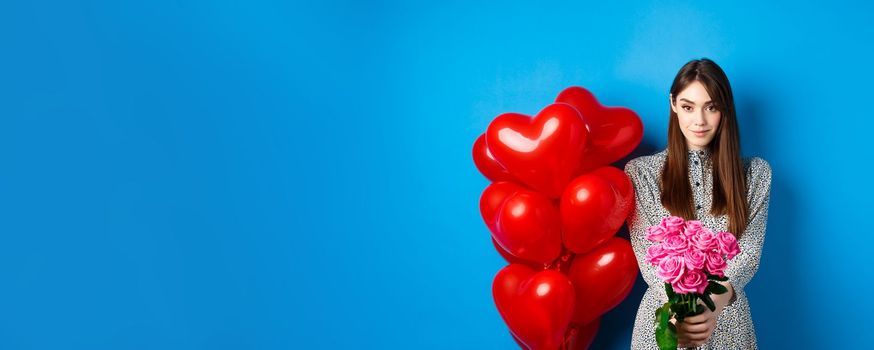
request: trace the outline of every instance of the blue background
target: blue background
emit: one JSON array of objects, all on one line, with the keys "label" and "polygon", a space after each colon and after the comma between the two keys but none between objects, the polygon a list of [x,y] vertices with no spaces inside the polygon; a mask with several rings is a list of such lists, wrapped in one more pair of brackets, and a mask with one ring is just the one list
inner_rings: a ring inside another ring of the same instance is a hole
[{"label": "blue background", "polygon": [[[604,104],[627,106],[638,112],[646,125],[643,143],[633,156],[657,152],[665,145],[668,89],[677,70],[690,58],[711,57],[727,71],[736,96],[744,153],[768,159],[774,174],[769,225],[761,269],[747,288],[761,348],[817,348],[862,345],[874,340],[865,320],[872,282],[869,186],[865,185],[871,117],[872,46],[871,7],[844,2],[767,4],[757,1],[711,4],[689,1],[638,1],[620,4],[569,2],[433,2],[418,5],[378,1],[342,2],[228,1],[66,2],[5,2],[0,12],[0,347],[4,349],[296,349],[322,348],[511,349],[515,346],[490,297],[491,278],[504,264],[492,247],[478,212],[478,196],[488,182],[477,173],[470,156],[472,142],[500,112],[536,113],[568,85],[587,86]],[[606,315],[594,348],[627,349],[643,282],[624,303]]]}]

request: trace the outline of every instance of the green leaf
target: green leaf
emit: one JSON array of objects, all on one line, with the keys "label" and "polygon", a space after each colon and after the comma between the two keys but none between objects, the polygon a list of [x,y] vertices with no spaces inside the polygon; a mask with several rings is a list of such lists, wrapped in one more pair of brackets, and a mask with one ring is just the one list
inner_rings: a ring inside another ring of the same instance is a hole
[{"label": "green leaf", "polygon": [[672,311],[679,316],[680,315],[684,315],[687,313],[687,309],[685,304],[681,303],[671,303],[670,307],[671,311]]},{"label": "green leaf", "polygon": [[708,293],[704,293],[701,298],[707,306],[711,311],[715,312],[715,304]]},{"label": "green leaf", "polygon": [[665,283],[665,286],[666,296],[670,299],[674,298],[676,295],[670,283]]},{"label": "green leaf", "polygon": [[726,287],[719,283],[715,281],[710,281],[709,280],[707,289],[708,289],[714,294],[722,294],[727,292],[728,290]]},{"label": "green leaf", "polygon": [[656,325],[655,334],[657,343],[660,350],[676,350],[678,346],[677,331],[675,326],[670,321],[670,303],[665,303],[663,306],[656,310]]},{"label": "green leaf", "polygon": [[709,280],[713,280],[720,281],[725,282],[723,281],[728,281],[728,277],[726,276],[721,277],[716,275],[711,275],[713,274],[706,273],[707,276]]},{"label": "green leaf", "polygon": [[704,312],[705,308],[701,305],[698,304],[698,299],[697,294],[690,294],[688,311],[690,311],[686,314],[686,318],[687,317],[698,315]]}]

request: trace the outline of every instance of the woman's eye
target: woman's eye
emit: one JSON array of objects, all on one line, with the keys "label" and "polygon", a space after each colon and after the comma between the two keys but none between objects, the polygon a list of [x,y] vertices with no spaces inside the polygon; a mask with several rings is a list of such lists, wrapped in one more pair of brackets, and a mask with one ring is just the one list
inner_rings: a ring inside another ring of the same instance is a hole
[{"label": "woman's eye", "polygon": [[715,111],[718,109],[714,108],[716,107],[711,105],[709,108],[710,111]]},{"label": "woman's eye", "polygon": [[689,106],[682,106],[683,109],[687,111],[691,111],[691,107]]}]

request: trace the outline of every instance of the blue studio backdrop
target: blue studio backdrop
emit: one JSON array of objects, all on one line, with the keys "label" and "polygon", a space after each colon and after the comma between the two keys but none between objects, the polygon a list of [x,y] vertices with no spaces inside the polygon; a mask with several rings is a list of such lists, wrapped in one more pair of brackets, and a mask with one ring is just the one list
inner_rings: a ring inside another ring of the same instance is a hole
[{"label": "blue studio backdrop", "polygon": [[[479,195],[488,183],[473,166],[470,146],[495,116],[505,112],[536,113],[568,85],[588,87],[605,104],[633,108],[644,120],[644,140],[632,156],[658,152],[666,143],[669,84],[680,67],[691,58],[709,57],[725,68],[735,93],[744,155],[763,156],[774,170],[770,214],[761,268],[747,288],[761,349],[862,346],[874,340],[865,320],[872,275],[868,176],[872,47],[871,6],[861,3],[646,1],[437,2],[347,1],[5,1],[0,8],[0,315],[0,349],[511,349],[516,347],[490,297],[493,276],[505,263],[493,248],[478,210]],[[593,349],[627,349],[643,283],[641,279],[627,299],[604,317]]]}]

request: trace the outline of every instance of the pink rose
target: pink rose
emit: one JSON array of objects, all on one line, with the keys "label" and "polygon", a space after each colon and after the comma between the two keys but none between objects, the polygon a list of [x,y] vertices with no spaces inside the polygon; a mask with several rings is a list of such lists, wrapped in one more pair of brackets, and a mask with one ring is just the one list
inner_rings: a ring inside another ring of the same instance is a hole
[{"label": "pink rose", "polygon": [[734,235],[729,232],[719,232],[717,235],[717,243],[719,252],[726,255],[729,260],[733,258],[740,253],[740,249]]},{"label": "pink rose", "polygon": [[708,284],[708,280],[705,274],[699,270],[694,270],[692,271],[687,271],[685,275],[676,282],[672,284],[674,291],[678,293],[687,294],[692,292],[700,294],[703,294]]},{"label": "pink rose", "polygon": [[684,254],[684,260],[686,264],[687,270],[699,270],[703,269],[707,259],[707,255],[703,252],[697,249],[688,249]]},{"label": "pink rose", "polygon": [[663,248],[662,244],[657,244],[648,248],[647,253],[645,259],[646,262],[652,265],[658,266],[662,259],[668,256],[667,252]]},{"label": "pink rose", "polygon": [[667,235],[668,231],[664,227],[656,225],[658,226],[652,226],[647,228],[646,239],[653,242],[662,242]]},{"label": "pink rose", "polygon": [[690,220],[685,223],[685,228],[683,234],[687,237],[693,237],[699,234],[704,227],[699,220]]},{"label": "pink rose", "polygon": [[657,268],[656,275],[666,283],[674,283],[680,280],[685,271],[685,264],[683,256],[668,256],[663,258]]},{"label": "pink rose", "polygon": [[662,243],[665,251],[670,255],[676,255],[681,256],[685,253],[689,246],[687,238],[685,236],[678,234],[674,234],[666,237]]},{"label": "pink rose", "polygon": [[677,233],[681,233],[685,225],[685,221],[683,218],[676,216],[670,216],[665,218],[661,221],[660,226],[664,227],[668,232],[670,234]]},{"label": "pink rose", "polygon": [[724,278],[724,272],[727,267],[727,263],[719,252],[707,252],[707,260],[705,264],[706,268],[710,274],[719,276]]},{"label": "pink rose", "polygon": [[713,232],[705,227],[695,236],[690,239],[690,244],[694,246],[698,249],[705,252],[709,252],[714,250],[718,248],[717,237]]}]

